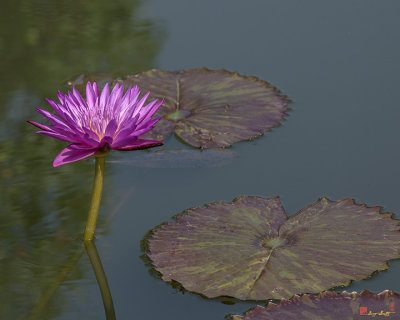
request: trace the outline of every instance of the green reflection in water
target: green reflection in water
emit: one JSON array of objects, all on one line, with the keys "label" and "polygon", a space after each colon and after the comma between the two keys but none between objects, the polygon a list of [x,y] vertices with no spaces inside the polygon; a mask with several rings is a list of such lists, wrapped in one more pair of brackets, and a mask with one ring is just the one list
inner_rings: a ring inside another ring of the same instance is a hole
[{"label": "green reflection in water", "polygon": [[62,283],[62,282],[66,280],[69,274],[76,266],[80,257],[82,256],[83,251],[78,248],[75,253],[72,254],[68,260],[66,265],[60,269],[58,274],[48,286],[42,293],[37,303],[34,305],[27,318],[29,320],[37,320],[42,318],[48,308],[49,303],[52,299],[56,291]]},{"label": "green reflection in water", "polygon": [[44,139],[38,135],[30,134],[15,140],[11,140],[0,143],[0,267],[0,285],[2,289],[0,293],[0,318],[9,319],[26,319],[38,302],[47,300],[42,297],[48,295],[47,311],[39,319],[50,319],[63,313],[63,301],[71,285],[58,290],[58,284],[62,284],[64,276],[59,276],[64,274],[69,281],[84,278],[82,266],[77,265],[69,270],[68,274],[63,271],[82,245],[74,239],[80,239],[84,228],[88,206],[87,201],[90,197],[91,189],[92,163],[82,162],[73,166],[65,166],[57,170],[52,167],[51,162],[53,157],[62,144],[50,139]]},{"label": "green reflection in water", "polygon": [[95,244],[93,240],[84,240],[85,247],[93,268],[99,287],[102,296],[106,317],[107,320],[116,320],[112,297],[103,267],[98,253]]},{"label": "green reflection in water", "polygon": [[[154,67],[154,59],[160,47],[160,38],[151,22],[137,16],[140,1],[131,0],[99,1],[93,2],[73,0],[64,2],[45,0],[6,0],[0,5],[8,10],[0,10],[0,136],[0,319],[26,319],[30,315],[40,314],[40,319],[52,319],[62,315],[66,310],[71,292],[80,291],[87,267],[78,257],[83,249],[82,236],[89,206],[93,175],[93,162],[83,161],[53,169],[52,160],[67,144],[34,134],[35,130],[24,121],[30,118],[36,120],[41,116],[35,115],[34,106],[45,107],[44,97],[54,97],[61,83],[81,73],[104,72],[134,73]],[[98,234],[104,233],[104,217],[100,211]],[[103,203],[107,205],[107,190],[111,185],[111,179],[106,179]],[[113,170],[108,170],[107,175],[111,175]]]},{"label": "green reflection in water", "polygon": [[[68,1],[34,0],[4,0],[1,5],[0,16],[0,93],[0,122],[2,126],[9,124],[8,119],[21,120],[26,115],[23,111],[38,105],[44,105],[44,97],[54,97],[61,83],[82,73],[111,72],[128,74],[146,70],[154,67],[154,59],[161,46],[164,33],[149,20],[138,15],[142,0],[121,0],[111,1],[107,0],[89,1],[72,0]],[[8,131],[4,130],[0,134],[5,135]],[[17,103],[18,113],[14,110]]]},{"label": "green reflection in water", "polygon": [[[82,239],[91,195],[93,172],[93,163],[89,161],[82,161],[54,169],[51,164],[56,150],[60,150],[65,143],[45,138],[30,133],[15,140],[10,140],[0,143],[0,287],[0,319],[51,319],[63,314],[65,302],[70,293],[76,290],[82,290],[80,281],[84,279],[87,267],[79,259],[84,251]],[[97,234],[106,234],[111,217],[117,212],[106,215],[101,209],[98,222]],[[105,186],[105,202],[110,184]],[[112,166],[108,172],[112,174]]]}]

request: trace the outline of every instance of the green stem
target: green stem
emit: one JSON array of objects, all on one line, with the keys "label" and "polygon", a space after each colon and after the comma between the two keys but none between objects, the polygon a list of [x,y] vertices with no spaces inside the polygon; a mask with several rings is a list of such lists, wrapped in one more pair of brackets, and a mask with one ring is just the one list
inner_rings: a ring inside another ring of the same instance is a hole
[{"label": "green stem", "polygon": [[94,233],[98,216],[103,186],[104,173],[105,163],[105,158],[108,152],[98,153],[95,155],[96,159],[95,168],[95,176],[92,196],[90,208],[84,236],[84,240],[92,240],[94,237]]},{"label": "green stem", "polygon": [[111,294],[106,277],[101,261],[96,248],[95,244],[93,240],[84,241],[85,247],[93,268],[100,290],[102,297],[104,307],[107,320],[114,320],[116,319],[113,302]]}]

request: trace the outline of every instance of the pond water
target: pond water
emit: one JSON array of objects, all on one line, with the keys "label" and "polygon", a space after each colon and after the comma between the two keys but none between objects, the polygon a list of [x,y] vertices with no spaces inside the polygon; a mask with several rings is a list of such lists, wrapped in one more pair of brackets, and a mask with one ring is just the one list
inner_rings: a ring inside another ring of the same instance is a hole
[{"label": "pond water", "polygon": [[[400,158],[399,57],[400,3],[396,1],[280,1],[262,0],[242,1],[126,0],[86,2],[74,0],[60,3],[50,1],[19,0],[2,2],[0,13],[0,124],[0,319],[104,319],[104,308],[94,273],[81,241],[88,210],[93,178],[93,160],[81,161],[56,168],[52,167],[53,158],[66,144],[34,133],[34,129],[25,120],[42,121],[33,107],[47,107],[44,98],[54,98],[58,89],[65,88],[65,83],[83,73],[103,73],[130,74],[151,69],[178,70],[206,67],[213,69],[223,68],[267,80],[292,99],[291,110],[281,126],[253,141],[236,143],[229,149],[235,157],[216,157],[214,161],[177,156],[175,165],[154,161],[154,165],[148,167],[148,153],[142,151],[111,154],[106,165],[105,186],[95,242],[110,286],[117,319],[223,319],[227,313],[242,313],[255,304],[248,302],[222,303],[222,299],[208,300],[196,294],[181,292],[151,275],[143,260],[140,242],[149,230],[187,208],[221,200],[228,201],[242,195],[279,196],[289,216],[325,195],[332,200],[352,198],[369,206],[380,206],[400,219]],[[353,282],[346,290],[381,292],[384,288],[400,292],[400,261],[389,261],[390,269],[365,280]],[[191,149],[171,135],[160,150]]]}]

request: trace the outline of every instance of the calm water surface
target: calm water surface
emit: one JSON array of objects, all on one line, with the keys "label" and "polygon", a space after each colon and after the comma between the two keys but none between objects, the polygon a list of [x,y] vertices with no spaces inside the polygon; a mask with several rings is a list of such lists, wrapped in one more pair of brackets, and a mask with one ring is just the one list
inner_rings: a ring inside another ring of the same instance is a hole
[{"label": "calm water surface", "polygon": [[[83,73],[106,72],[129,74],[154,68],[176,70],[204,67],[237,71],[244,75],[254,75],[275,85],[293,100],[287,121],[259,139],[235,144],[230,150],[237,155],[232,159],[217,159],[218,165],[200,160],[195,165],[183,159],[178,167],[140,168],[140,153],[113,153],[106,168],[105,187],[96,242],[109,283],[118,319],[222,319],[227,313],[242,313],[254,304],[242,302],[230,305],[189,293],[184,294],[152,276],[141,258],[140,241],[148,230],[187,208],[219,200],[229,201],[241,195],[279,196],[289,216],[323,196],[336,200],[350,197],[370,206],[380,205],[400,218],[400,160],[399,55],[399,1],[336,1],[331,3],[316,1],[223,0],[217,1],[152,0],[142,1],[126,0],[86,2],[74,0],[57,4],[53,1],[17,0],[0,3],[0,205],[0,319],[104,319],[103,305],[94,274],[81,242],[92,186],[93,163],[90,159],[54,169],[51,164],[55,156],[66,144],[32,133],[36,130],[24,120],[41,120],[34,107],[46,107],[44,97],[54,98],[57,90],[65,87],[65,82]],[[363,281],[353,282],[347,291],[367,289],[377,293],[388,288],[400,292],[400,261],[390,261],[390,269]],[[188,148],[171,136],[162,149]]]}]

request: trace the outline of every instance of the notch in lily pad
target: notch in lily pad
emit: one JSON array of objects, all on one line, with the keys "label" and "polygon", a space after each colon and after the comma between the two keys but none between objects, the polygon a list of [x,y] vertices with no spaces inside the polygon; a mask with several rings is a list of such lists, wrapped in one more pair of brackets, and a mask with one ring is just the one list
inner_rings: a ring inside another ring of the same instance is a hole
[{"label": "notch in lily pad", "polygon": [[[248,77],[224,70],[210,70],[204,68],[200,69],[186,70],[176,72],[153,70],[120,78],[114,77],[115,80],[126,86],[138,85],[143,93],[151,91],[150,97],[164,99],[163,105],[154,116],[162,118],[152,132],[144,135],[144,139],[164,140],[174,132],[179,139],[192,146],[199,148],[222,148],[227,147],[238,141],[253,139],[278,126],[286,115],[289,99],[268,83],[255,77]],[[96,79],[95,75],[81,76],[68,84],[81,90],[81,83],[85,83],[86,79]],[[100,75],[100,80],[105,78],[109,80],[108,75]]]},{"label": "notch in lily pad", "polygon": [[380,213],[381,208],[356,204],[352,199],[333,201],[323,198],[288,218],[278,197],[267,199],[259,197],[243,196],[230,203],[224,202],[211,203],[204,206],[189,209],[175,217],[176,221],[167,223],[154,229],[147,241],[149,256],[155,269],[160,272],[164,281],[177,281],[187,290],[198,293],[210,298],[221,296],[227,296],[245,300],[260,300],[288,298],[301,293],[317,293],[334,287],[348,285],[351,280],[360,280],[370,276],[373,272],[389,268],[386,261],[400,257],[399,247],[400,243],[399,220],[393,219],[391,213]]},{"label": "notch in lily pad", "polygon": [[378,294],[374,294],[365,290],[359,294],[355,292],[349,293],[345,291],[341,293],[327,291],[321,293],[316,296],[307,294],[300,296],[295,296],[290,300],[282,299],[279,304],[269,302],[267,307],[257,306],[247,312],[242,316],[238,315],[233,315],[228,318],[231,320],[309,320],[327,320],[350,319],[399,319],[397,315],[400,311],[400,295],[390,290],[386,290]]}]

